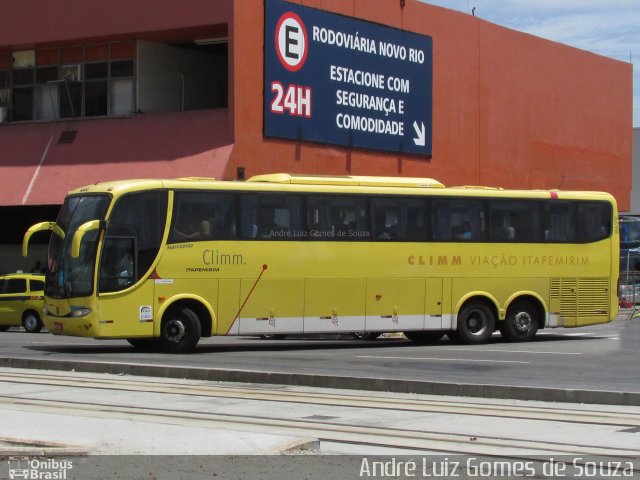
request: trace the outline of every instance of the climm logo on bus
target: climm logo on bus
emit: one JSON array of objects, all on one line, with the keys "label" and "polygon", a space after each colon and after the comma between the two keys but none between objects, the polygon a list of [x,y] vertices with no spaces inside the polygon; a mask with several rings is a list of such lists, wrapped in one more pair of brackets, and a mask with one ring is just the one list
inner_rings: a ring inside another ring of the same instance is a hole
[{"label": "climm logo on bus", "polygon": [[[570,255],[473,255],[467,258],[467,265],[480,267],[507,267],[524,266],[547,267],[555,266],[564,267],[572,267],[589,266],[590,262],[589,256]],[[408,264],[414,266],[463,266],[463,256],[457,255],[409,255],[407,259]]]}]

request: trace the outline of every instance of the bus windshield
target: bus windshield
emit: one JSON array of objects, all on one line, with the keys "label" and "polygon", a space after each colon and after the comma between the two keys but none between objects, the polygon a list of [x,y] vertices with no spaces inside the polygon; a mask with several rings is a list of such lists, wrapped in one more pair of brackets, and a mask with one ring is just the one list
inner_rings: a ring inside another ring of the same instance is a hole
[{"label": "bus windshield", "polygon": [[71,245],[74,233],[79,226],[90,220],[104,219],[111,199],[109,195],[88,195],[67,197],[61,209],[56,222],[58,226],[64,234],[64,238],[58,235],[52,235],[49,247],[48,267],[49,271],[46,279],[45,290],[45,295],[54,298],[66,298],[89,295],[93,290],[93,279],[99,234],[99,230],[87,232],[83,239],[79,258],[71,258]]}]

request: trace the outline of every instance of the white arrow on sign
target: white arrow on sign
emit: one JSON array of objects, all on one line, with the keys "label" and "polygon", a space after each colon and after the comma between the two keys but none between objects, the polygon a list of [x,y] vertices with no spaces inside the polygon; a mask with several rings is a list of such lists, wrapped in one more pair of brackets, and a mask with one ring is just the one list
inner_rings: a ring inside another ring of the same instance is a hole
[{"label": "white arrow on sign", "polygon": [[426,142],[425,135],[425,127],[424,122],[421,122],[421,126],[420,127],[416,121],[414,121],[413,124],[417,137],[412,139],[414,140],[415,145],[420,146],[425,146]]}]

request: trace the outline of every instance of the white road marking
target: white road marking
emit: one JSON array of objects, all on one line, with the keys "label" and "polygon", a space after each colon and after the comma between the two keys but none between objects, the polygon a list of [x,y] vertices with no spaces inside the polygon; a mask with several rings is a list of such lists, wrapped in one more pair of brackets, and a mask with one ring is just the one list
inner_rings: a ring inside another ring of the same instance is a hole
[{"label": "white road marking", "polygon": [[496,363],[510,363],[527,364],[532,363],[527,361],[507,360],[476,359],[445,358],[437,357],[412,357],[390,356],[366,356],[362,355],[360,356],[356,356],[356,358],[390,359],[411,360],[423,360],[446,361],[475,362]]},{"label": "white road marking", "polygon": [[582,355],[582,353],[576,352],[561,352],[539,351],[515,350],[510,350],[488,349],[483,349],[481,350],[476,350],[476,352],[484,352],[517,353],[537,354],[552,355]]}]

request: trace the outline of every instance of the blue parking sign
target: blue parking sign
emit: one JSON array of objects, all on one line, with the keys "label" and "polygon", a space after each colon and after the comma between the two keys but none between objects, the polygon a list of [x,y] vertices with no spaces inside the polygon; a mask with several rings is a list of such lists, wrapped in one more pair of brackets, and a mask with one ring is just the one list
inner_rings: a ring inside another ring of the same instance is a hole
[{"label": "blue parking sign", "polygon": [[264,136],[431,157],[432,145],[432,41],[431,37],[277,0],[265,0],[265,15]]}]

